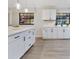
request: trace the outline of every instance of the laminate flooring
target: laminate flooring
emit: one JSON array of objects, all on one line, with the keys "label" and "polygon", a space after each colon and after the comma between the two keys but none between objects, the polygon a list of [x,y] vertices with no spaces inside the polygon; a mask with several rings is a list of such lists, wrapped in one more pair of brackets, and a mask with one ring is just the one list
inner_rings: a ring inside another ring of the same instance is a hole
[{"label": "laminate flooring", "polygon": [[49,40],[40,39],[36,39],[36,42],[32,48],[20,59],[70,59],[70,40],[63,40],[65,39],[61,40],[51,40],[47,39]]}]

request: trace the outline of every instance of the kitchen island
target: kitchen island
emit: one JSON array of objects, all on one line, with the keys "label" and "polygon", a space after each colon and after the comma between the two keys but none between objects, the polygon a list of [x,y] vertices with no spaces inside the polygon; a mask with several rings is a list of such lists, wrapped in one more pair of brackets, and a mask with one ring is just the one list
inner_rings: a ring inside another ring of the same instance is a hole
[{"label": "kitchen island", "polygon": [[29,49],[35,42],[35,27],[33,26],[23,26],[15,27],[9,26],[8,29],[8,55],[9,59],[19,59],[23,56],[25,52],[29,50]]}]

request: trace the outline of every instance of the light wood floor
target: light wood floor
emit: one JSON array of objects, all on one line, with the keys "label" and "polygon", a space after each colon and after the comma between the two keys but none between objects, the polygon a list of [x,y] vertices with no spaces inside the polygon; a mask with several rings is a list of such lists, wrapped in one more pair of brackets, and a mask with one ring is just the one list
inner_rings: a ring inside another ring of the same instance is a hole
[{"label": "light wood floor", "polygon": [[39,39],[35,39],[37,40],[33,47],[23,56],[24,57],[20,59],[70,59],[70,40],[47,40]]}]

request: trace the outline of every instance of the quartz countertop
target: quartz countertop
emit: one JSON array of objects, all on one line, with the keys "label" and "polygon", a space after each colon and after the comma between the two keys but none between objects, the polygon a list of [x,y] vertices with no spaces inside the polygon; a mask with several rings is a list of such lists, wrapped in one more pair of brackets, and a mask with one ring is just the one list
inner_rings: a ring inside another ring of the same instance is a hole
[{"label": "quartz countertop", "polygon": [[21,25],[18,27],[8,26],[8,36],[18,33],[24,31],[32,29],[34,29],[36,28],[32,25]]}]

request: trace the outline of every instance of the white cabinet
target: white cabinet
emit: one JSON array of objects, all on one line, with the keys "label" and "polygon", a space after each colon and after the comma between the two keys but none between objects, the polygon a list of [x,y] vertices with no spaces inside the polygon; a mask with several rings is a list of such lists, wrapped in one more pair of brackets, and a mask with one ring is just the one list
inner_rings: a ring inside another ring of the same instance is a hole
[{"label": "white cabinet", "polygon": [[50,10],[49,9],[45,9],[44,11],[43,9],[42,15],[42,19],[45,20],[49,20],[50,18]]},{"label": "white cabinet", "polygon": [[53,38],[54,39],[58,38],[57,37],[57,28],[51,28],[51,33],[50,31],[51,39]]},{"label": "white cabinet", "polygon": [[28,50],[35,42],[35,30],[33,29],[34,30],[29,30],[25,32],[25,49]]},{"label": "white cabinet", "polygon": [[35,29],[31,30],[31,44],[33,45],[35,42]]},{"label": "white cabinet", "polygon": [[51,15],[51,20],[56,20],[56,9],[51,9],[50,12],[51,10],[50,15],[51,13],[50,17]]},{"label": "white cabinet", "polygon": [[63,38],[63,28],[61,27],[57,27],[57,32],[58,32],[57,36],[59,37],[56,38],[61,39]]},{"label": "white cabinet", "polygon": [[7,59],[20,59],[21,56],[32,46],[35,42],[35,30],[33,29],[29,29],[31,30],[27,30],[13,35],[9,36],[8,41],[8,46],[9,44],[8,49],[8,56],[9,58]]},{"label": "white cabinet", "polygon": [[70,31],[69,27],[44,27],[43,30],[43,38],[46,39],[67,39],[68,38],[69,40],[70,36]]},{"label": "white cabinet", "polygon": [[56,20],[56,9],[44,9],[42,12],[42,19],[45,20]]},{"label": "white cabinet", "polygon": [[[18,34],[11,36],[12,37],[8,39],[10,40],[10,39],[14,41],[9,42],[11,41],[9,41],[8,45],[9,43],[9,49],[8,47],[9,51],[9,59],[18,59],[23,55],[24,51],[24,38],[21,33],[18,33]],[[12,38],[13,39],[11,39],[11,38]]]},{"label": "white cabinet", "polygon": [[43,33],[43,38],[46,39],[50,38],[51,36],[50,32],[51,34],[51,32],[50,28],[44,28]]},{"label": "white cabinet", "polygon": [[66,27],[64,28],[63,29],[63,37],[66,38],[70,38],[70,28],[68,27],[69,28]]},{"label": "white cabinet", "polygon": [[44,28],[43,33],[43,38],[46,39],[53,39],[51,38],[56,39],[57,37],[57,29],[56,28],[52,28],[48,27],[49,28]]}]

